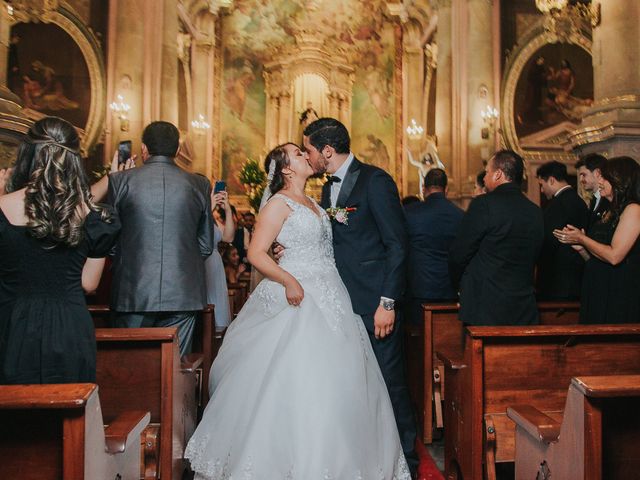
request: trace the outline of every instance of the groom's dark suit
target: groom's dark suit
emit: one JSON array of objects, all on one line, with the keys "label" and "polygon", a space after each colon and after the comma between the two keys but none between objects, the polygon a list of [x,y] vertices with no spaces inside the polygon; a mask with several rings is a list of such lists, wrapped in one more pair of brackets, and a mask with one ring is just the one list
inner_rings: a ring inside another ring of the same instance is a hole
[{"label": "groom's dark suit", "polygon": [[[390,394],[405,456],[413,470],[417,467],[417,459],[414,449],[416,434],[415,420],[405,380],[401,343],[402,339],[400,320],[397,316],[392,334],[378,341],[374,335],[374,315],[382,296],[399,301],[405,289],[408,242],[406,223],[395,182],[383,169],[362,163],[354,158],[341,184],[336,207],[352,207],[356,210],[348,213],[348,225],[332,221],[334,253],[338,271],[350,295],[354,312],[361,316],[369,334],[373,348]],[[331,207],[330,186],[328,182],[323,186],[321,204],[324,209]]]}]

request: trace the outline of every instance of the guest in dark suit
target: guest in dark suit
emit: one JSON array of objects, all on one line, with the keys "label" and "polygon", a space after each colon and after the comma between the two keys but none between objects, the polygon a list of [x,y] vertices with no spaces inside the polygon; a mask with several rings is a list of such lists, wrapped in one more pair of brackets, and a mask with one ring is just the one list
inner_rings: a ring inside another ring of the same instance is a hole
[{"label": "guest in dark suit", "polygon": [[579,181],[585,191],[593,194],[589,206],[590,215],[587,229],[591,226],[600,221],[605,213],[610,209],[610,203],[606,198],[602,196],[599,187],[602,177],[602,170],[608,161],[604,156],[597,154],[589,154],[582,158],[576,163],[575,167],[579,177]]},{"label": "guest in dark suit", "polygon": [[569,185],[566,165],[556,161],[550,161],[540,166],[537,170],[537,177],[541,192],[549,201],[544,210],[544,220],[545,238],[538,265],[537,288],[539,298],[545,300],[576,300],[580,298],[584,262],[579,253],[570,246],[561,244],[553,234],[554,230],[563,228],[567,225],[573,225],[581,229],[586,228],[589,217],[589,212],[585,203],[578,195],[574,188]]},{"label": "guest in dark suit", "polygon": [[405,289],[407,242],[406,223],[397,188],[391,176],[382,169],[359,162],[350,151],[350,137],[344,125],[335,119],[325,118],[314,121],[304,129],[304,146],[309,155],[309,162],[317,174],[328,172],[333,176],[323,187],[321,203],[322,208],[349,208],[347,223],[333,219],[333,243],[337,268],[350,295],[354,312],[362,317],[391,398],[405,456],[411,470],[415,473],[418,463],[415,451],[416,425],[404,373],[400,320],[396,313],[396,301],[400,301]]},{"label": "guest in dark suit", "polygon": [[453,288],[448,272],[448,256],[450,246],[456,237],[464,212],[446,198],[448,178],[444,170],[437,168],[429,170],[424,179],[423,188],[424,202],[415,203],[405,207],[408,227],[409,241],[408,272],[408,295],[406,312],[408,321],[418,324],[422,322],[421,304],[429,302],[457,301],[457,290]]},{"label": "guest in dark suit", "polygon": [[213,218],[211,213],[210,184],[205,177],[184,171],[174,163],[179,144],[179,133],[176,127],[166,122],[153,122],[144,129],[142,140],[143,167],[110,174],[108,185],[109,199],[120,215],[122,227],[113,264],[113,285],[111,297],[111,309],[115,312],[114,321],[118,327],[157,327],[178,326],[181,354],[189,353],[196,313],[206,305],[206,291],[204,269],[204,258],[209,256],[214,249]]},{"label": "guest in dark suit", "polygon": [[496,153],[489,161],[486,167],[485,183],[488,193],[473,199],[461,223],[458,235],[450,250],[449,266],[452,282],[460,287],[460,318],[465,324],[482,325],[519,325],[536,324],[539,320],[534,291],[534,269],[544,238],[543,216],[540,208],[524,196],[521,190],[524,166],[522,158],[513,151],[503,150]]}]

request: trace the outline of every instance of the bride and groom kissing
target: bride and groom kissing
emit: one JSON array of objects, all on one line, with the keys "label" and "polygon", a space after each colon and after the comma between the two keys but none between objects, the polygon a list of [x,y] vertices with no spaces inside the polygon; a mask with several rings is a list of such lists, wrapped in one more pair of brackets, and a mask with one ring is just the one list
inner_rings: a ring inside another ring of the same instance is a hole
[{"label": "bride and groom kissing", "polygon": [[[405,282],[406,228],[396,185],[388,174],[381,169],[359,162],[350,151],[350,139],[346,127],[336,119],[322,118],[308,125],[304,132],[304,150],[291,143],[274,148],[266,157],[271,197],[260,213],[248,254],[253,265],[265,276],[228,330],[211,372],[210,387],[212,394],[202,419],[185,452],[198,479],[333,480],[409,480],[417,467],[415,421],[405,380],[401,344],[402,339],[394,304],[401,297]],[[303,193],[307,178],[326,173],[334,175],[323,187],[321,206]],[[268,255],[274,240],[283,247],[278,263]],[[330,218],[326,211],[342,214],[342,219]]]}]

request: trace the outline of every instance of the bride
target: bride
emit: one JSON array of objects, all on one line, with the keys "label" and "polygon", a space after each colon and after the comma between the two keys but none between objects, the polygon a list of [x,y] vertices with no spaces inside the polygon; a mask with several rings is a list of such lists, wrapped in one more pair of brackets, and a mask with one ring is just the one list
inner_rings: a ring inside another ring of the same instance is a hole
[{"label": "bride", "polygon": [[[229,329],[211,371],[210,385],[211,397],[201,421],[185,451],[197,479],[235,480],[409,480],[410,476],[400,443],[390,399],[361,318],[353,313],[350,298],[336,268],[333,255],[331,221],[318,204],[304,194],[305,183],[313,173],[306,156],[296,145],[289,143],[275,148],[266,157],[272,196],[260,213],[248,254],[250,262],[266,277],[257,287]],[[286,248],[278,265],[267,253],[275,240]]]}]

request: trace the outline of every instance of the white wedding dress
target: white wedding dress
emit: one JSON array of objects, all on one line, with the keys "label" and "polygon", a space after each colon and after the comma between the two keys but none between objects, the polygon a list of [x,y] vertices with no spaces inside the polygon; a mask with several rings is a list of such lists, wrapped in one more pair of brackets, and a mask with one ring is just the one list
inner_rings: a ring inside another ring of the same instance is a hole
[{"label": "white wedding dress", "polygon": [[305,296],[299,307],[288,306],[283,286],[267,279],[260,283],[226,333],[225,339],[211,370],[210,386],[211,398],[202,419],[184,452],[199,480],[410,480],[410,475],[401,447],[390,399],[361,317],[353,313],[349,295],[336,269],[333,254],[331,224],[327,214],[316,204],[316,212],[277,193],[273,198],[283,199],[292,210],[276,240],[286,248],[279,264],[302,284]]}]

